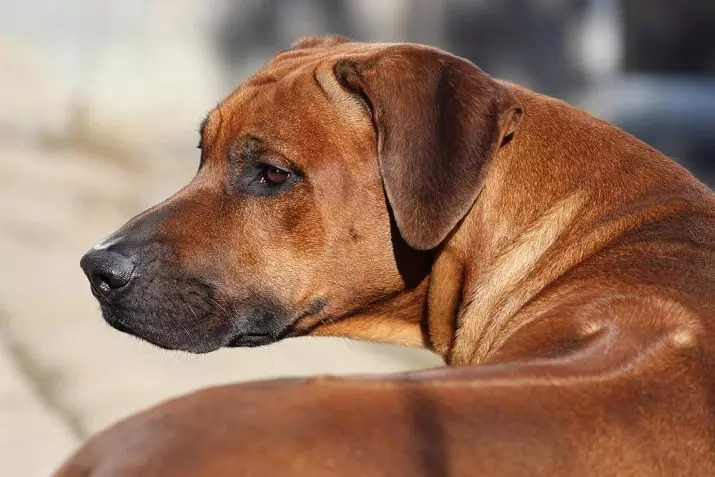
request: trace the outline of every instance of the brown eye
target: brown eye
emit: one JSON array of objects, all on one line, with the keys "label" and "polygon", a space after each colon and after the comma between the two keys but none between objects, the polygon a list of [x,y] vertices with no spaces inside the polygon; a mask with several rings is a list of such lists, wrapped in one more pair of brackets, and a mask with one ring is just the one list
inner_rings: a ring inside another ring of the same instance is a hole
[{"label": "brown eye", "polygon": [[273,185],[280,185],[284,183],[288,178],[290,174],[289,172],[273,167],[268,166],[263,172],[261,178],[261,182],[267,183]]}]

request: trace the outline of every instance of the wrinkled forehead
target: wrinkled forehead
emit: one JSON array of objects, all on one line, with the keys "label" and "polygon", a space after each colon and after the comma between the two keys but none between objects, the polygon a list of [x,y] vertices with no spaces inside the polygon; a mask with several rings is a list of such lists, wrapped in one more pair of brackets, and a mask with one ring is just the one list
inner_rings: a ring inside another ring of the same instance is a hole
[{"label": "wrinkled forehead", "polygon": [[208,115],[201,127],[202,143],[228,147],[231,141],[248,136],[253,136],[270,142],[272,146],[283,152],[303,155],[320,154],[322,149],[339,140],[339,132],[335,125],[340,122],[339,112],[319,83],[316,76],[319,70],[330,70],[336,61],[365,52],[375,46],[356,43],[349,43],[325,48],[309,48],[285,51],[279,54],[235,90]]},{"label": "wrinkled forehead", "polygon": [[330,108],[314,80],[314,70],[320,65],[320,60],[316,58],[308,60],[295,58],[288,61],[274,61],[270,63],[237,88],[208,115],[201,126],[202,144],[220,148],[230,146],[230,141],[243,137],[251,136],[270,141],[275,146],[282,142],[289,143],[294,142],[294,138],[310,130],[317,132],[322,129],[320,121],[316,121],[316,111],[323,117],[330,114]]},{"label": "wrinkled forehead", "polygon": [[305,123],[317,114],[323,118],[330,113],[327,97],[316,78],[319,69],[328,70],[337,61],[359,55],[373,54],[388,45],[355,43],[345,43],[326,47],[317,47],[287,50],[278,54],[236,89],[209,114],[202,124],[202,137],[208,140],[229,128],[235,134],[237,129],[253,128],[261,129],[267,126],[274,130],[290,132],[296,125]]}]

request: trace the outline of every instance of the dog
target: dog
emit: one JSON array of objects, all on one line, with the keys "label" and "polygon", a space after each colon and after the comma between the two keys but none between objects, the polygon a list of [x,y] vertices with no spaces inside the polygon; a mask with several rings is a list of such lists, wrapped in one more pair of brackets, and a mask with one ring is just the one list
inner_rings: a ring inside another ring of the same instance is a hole
[{"label": "dog", "polygon": [[[89,251],[80,261],[109,325],[165,348],[204,353],[223,347],[264,345],[292,336],[327,335],[427,347],[457,367],[387,378],[320,379],[250,384],[204,391],[142,414],[95,440],[75,457],[59,475],[574,475],[715,475],[715,194],[682,167],[632,136],[565,103],[491,77],[466,60],[434,48],[411,44],[362,44],[339,37],[309,37],[284,50],[210,112],[201,127],[201,161],[196,177],[173,197],[139,215]],[[132,471],[102,474],[106,462],[131,462]],[[144,445],[156,453],[133,452]]]}]

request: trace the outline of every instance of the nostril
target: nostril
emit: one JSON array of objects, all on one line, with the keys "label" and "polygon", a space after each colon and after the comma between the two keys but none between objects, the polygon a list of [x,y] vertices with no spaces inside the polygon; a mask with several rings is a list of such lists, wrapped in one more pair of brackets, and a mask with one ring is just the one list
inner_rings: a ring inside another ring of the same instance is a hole
[{"label": "nostril", "polygon": [[83,256],[80,262],[81,267],[85,273],[93,287],[100,293],[105,294],[113,290],[119,289],[128,284],[132,277],[134,269],[134,263],[128,258],[118,253],[112,251],[92,249]]},{"label": "nostril", "polygon": [[128,283],[130,277],[126,277],[123,275],[113,275],[113,274],[100,271],[91,277],[92,280],[98,287],[114,289],[120,288]]}]

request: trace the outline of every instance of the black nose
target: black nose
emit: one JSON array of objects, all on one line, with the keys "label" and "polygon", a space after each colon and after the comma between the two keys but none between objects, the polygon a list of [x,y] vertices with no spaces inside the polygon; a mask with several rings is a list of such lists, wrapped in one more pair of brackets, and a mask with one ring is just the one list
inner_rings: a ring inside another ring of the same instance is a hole
[{"label": "black nose", "polygon": [[80,265],[90,282],[95,292],[105,296],[114,290],[118,289],[128,284],[132,277],[134,269],[134,263],[128,258],[114,251],[99,249],[92,249],[81,258]]}]

